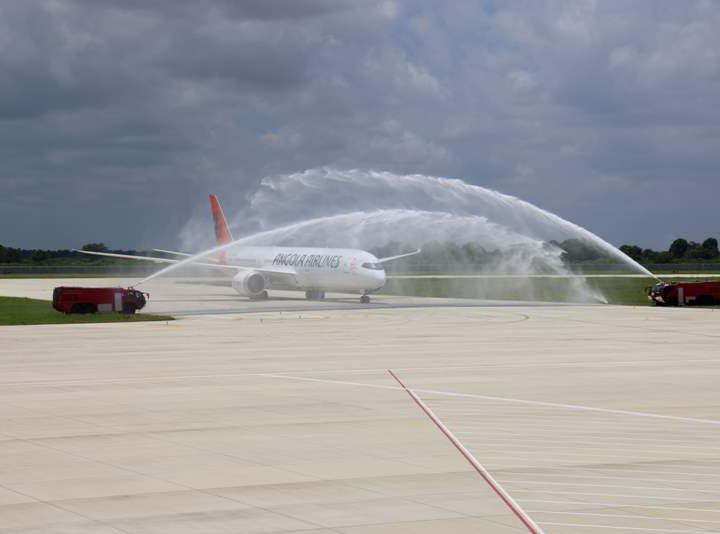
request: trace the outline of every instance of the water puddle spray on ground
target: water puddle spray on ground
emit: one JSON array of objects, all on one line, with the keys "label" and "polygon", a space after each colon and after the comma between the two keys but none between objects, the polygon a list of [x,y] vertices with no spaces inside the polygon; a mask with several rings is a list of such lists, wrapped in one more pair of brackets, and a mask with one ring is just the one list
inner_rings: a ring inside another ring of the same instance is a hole
[{"label": "water puddle spray on ground", "polygon": [[[224,205],[233,233],[246,235],[231,244],[207,250],[202,254],[158,271],[153,278],[223,250],[250,245],[320,246],[358,248],[381,252],[384,256],[421,247],[431,256],[439,269],[490,274],[548,274],[559,275],[572,274],[562,259],[563,250],[549,242],[577,239],[599,251],[611,262],[623,264],[627,271],[654,277],[649,271],[592,232],[523,200],[459,180],[420,175],[400,175],[388,172],[320,168],[292,174],[264,178],[256,191],[249,196],[247,204],[234,213],[230,205]],[[200,250],[208,245],[208,217],[190,220],[182,232],[183,245],[189,250]],[[605,301],[602,295],[590,288],[582,277],[564,281],[561,300],[587,302]],[[516,288],[521,281],[504,281]]]}]

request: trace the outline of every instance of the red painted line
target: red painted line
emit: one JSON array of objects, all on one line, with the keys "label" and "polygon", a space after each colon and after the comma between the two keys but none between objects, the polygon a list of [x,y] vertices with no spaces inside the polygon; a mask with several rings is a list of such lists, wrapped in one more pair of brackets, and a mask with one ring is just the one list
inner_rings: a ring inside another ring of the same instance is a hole
[{"label": "red painted line", "polygon": [[388,369],[389,374],[394,378],[435,425],[446,437],[466,460],[478,473],[528,530],[532,534],[543,534],[542,530],[530,517],[515,501],[510,495],[473,456],[432,411],[413,391],[406,386],[392,370]]}]

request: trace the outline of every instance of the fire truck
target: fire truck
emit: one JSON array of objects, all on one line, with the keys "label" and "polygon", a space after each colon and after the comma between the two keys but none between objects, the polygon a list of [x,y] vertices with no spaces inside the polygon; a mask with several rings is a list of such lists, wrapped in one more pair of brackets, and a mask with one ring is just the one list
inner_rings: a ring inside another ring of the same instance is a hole
[{"label": "fire truck", "polygon": [[664,282],[653,285],[647,289],[647,295],[649,300],[654,301],[656,305],[668,305],[672,306],[683,305],[707,305],[720,304],[720,281],[692,281],[688,282]]},{"label": "fire truck", "polygon": [[102,312],[117,312],[127,314],[133,314],[145,306],[150,295],[132,288],[107,287],[103,288],[71,287],[62,286],[54,288],[52,305],[54,309],[64,313],[75,313],[82,314]]}]

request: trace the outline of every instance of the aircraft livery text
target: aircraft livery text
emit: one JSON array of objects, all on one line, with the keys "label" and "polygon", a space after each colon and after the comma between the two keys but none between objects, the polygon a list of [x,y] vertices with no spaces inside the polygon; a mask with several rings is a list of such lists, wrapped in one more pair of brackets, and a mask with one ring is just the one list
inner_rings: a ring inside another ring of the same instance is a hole
[{"label": "aircraft livery text", "polygon": [[341,265],[342,256],[307,254],[287,253],[280,253],[275,256],[272,265],[300,267],[307,267],[320,268],[327,267],[335,269]]}]

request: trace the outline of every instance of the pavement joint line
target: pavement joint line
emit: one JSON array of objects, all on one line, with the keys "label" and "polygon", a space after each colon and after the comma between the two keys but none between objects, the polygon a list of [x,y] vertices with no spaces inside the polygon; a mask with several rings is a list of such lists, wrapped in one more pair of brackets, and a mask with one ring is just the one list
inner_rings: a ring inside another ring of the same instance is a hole
[{"label": "pavement joint line", "polygon": [[[600,448],[604,448],[615,445],[624,446],[642,446],[643,443],[649,442],[653,442],[657,444],[657,440],[648,439],[644,440],[621,439],[613,440],[612,435],[607,434],[608,440],[597,440],[593,441],[573,439],[564,440],[557,440],[538,438],[527,439],[525,443],[551,443],[571,445],[584,445],[588,445],[587,449]],[[706,452],[720,450],[720,447],[694,445],[690,445],[680,440],[673,440],[668,442],[667,449],[684,449],[695,450]],[[456,435],[466,437],[470,439],[481,438],[484,444],[491,444],[495,443],[504,444],[510,436],[505,436],[498,438],[489,437],[477,432],[456,432]],[[670,452],[663,448],[651,449],[656,452]],[[521,437],[520,433],[514,436]],[[642,450],[651,450],[645,448]],[[600,445],[600,447],[594,446],[595,445]]]},{"label": "pavement joint line", "polygon": [[636,527],[618,526],[583,524],[555,522],[541,522],[542,525],[559,526],[564,526],[586,528],[622,530],[657,532],[671,534],[706,534],[713,531],[703,530],[682,530],[658,528]]},{"label": "pavement joint line", "polygon": [[[648,499],[669,501],[676,502],[706,502],[699,498],[691,499],[668,496],[654,496],[631,494],[607,493],[586,492],[568,491],[562,491],[551,489],[547,489],[542,492],[536,489],[516,489],[515,492],[522,493],[542,493],[564,495],[582,495],[608,497],[625,497],[635,499]],[[629,503],[624,506],[641,506],[643,505]]]},{"label": "pavement joint line", "polygon": [[[190,486],[186,484],[143,472],[139,470],[117,464],[45,444],[39,444],[32,439],[16,438],[20,441],[51,450],[96,464],[106,466],[137,475],[141,477],[159,481],[181,488],[186,491],[195,492],[232,502],[251,508],[256,508],[274,514],[286,517],[307,525],[312,528],[323,528],[323,525],[307,519],[303,519],[277,510],[245,502],[238,499],[209,491],[214,488],[205,488]],[[121,532],[130,532],[119,528],[96,519],[87,517],[80,513],[72,510],[67,510],[87,519],[98,522],[104,525],[112,527]],[[30,495],[25,495],[46,504],[50,504],[59,508],[65,509],[52,501],[42,500],[36,498]],[[24,494],[15,490],[10,490],[23,495]]]},{"label": "pavement joint line", "polygon": [[[557,447],[548,449],[547,454],[561,454],[569,458],[578,456],[582,458],[609,458],[614,459],[648,453],[650,452],[654,453],[670,455],[677,462],[678,451],[651,449],[636,449],[632,450],[622,449],[609,450],[605,452],[594,452],[594,448],[579,448],[569,446],[564,448]],[[488,453],[499,452],[509,452],[511,456],[514,453],[521,455],[526,454],[532,454],[538,449],[531,447],[520,447],[516,445],[510,445],[506,447],[496,443],[487,447],[483,444],[479,447]],[[717,452],[709,451],[703,454],[693,451],[689,451],[693,455],[693,461],[702,461],[712,463],[717,461]],[[688,460],[682,456],[681,460]]]},{"label": "pavement joint line", "polygon": [[667,521],[709,523],[720,523],[720,520],[710,520],[686,518],[676,518],[652,516],[647,516],[639,515],[603,513],[596,512],[572,511],[535,510],[528,510],[529,513],[555,514],[599,517],[614,518],[623,518],[643,520],[656,520]]},{"label": "pavement joint line", "polygon": [[[625,429],[634,429],[639,432],[656,429],[655,425],[662,424],[655,421],[635,421],[634,426],[628,419],[617,422],[606,418],[602,419],[587,419],[593,415],[587,415],[581,419],[574,415],[570,415],[566,413],[562,415],[542,409],[533,411],[529,408],[525,408],[522,412],[514,411],[520,408],[513,408],[511,412],[509,407],[505,412],[493,414],[492,418],[502,421],[510,414],[520,419],[527,419],[528,426],[540,431],[545,430],[554,431],[558,425],[570,423],[577,425],[585,423],[588,432],[597,427],[599,431],[595,435],[614,435],[612,430],[617,429],[616,435],[621,435]],[[717,429],[697,427],[693,430],[686,433],[706,437],[709,431],[713,436]],[[479,415],[480,405],[477,410],[472,412],[447,414],[449,418],[456,417],[462,419]],[[502,403],[485,402],[482,406],[491,406],[496,407]],[[637,425],[643,423],[649,426],[641,427]],[[512,432],[512,429],[505,429],[504,432]],[[667,416],[676,417],[673,413]],[[473,428],[465,426],[468,430]],[[440,401],[436,397],[434,401]]]},{"label": "pavement joint line", "polygon": [[[677,475],[677,474],[693,476],[693,477],[702,476],[720,477],[720,474],[710,473],[706,471],[701,473],[695,473],[675,471],[656,471],[636,470],[620,468],[606,467],[601,467],[586,466],[579,468],[582,469],[587,470],[592,472],[600,470],[609,471],[635,472],[643,474],[653,474],[651,473],[664,474]],[[576,469],[574,468],[559,467],[555,469]]]},{"label": "pavement joint line", "polygon": [[[532,408],[524,407],[511,407],[507,406],[504,412],[489,414],[493,418],[502,420],[509,414],[528,419],[528,425],[538,429],[552,429],[556,426],[554,421],[566,422],[571,421],[576,424],[584,423],[591,429],[597,427],[604,433],[617,428],[619,434],[624,427],[643,430],[636,425],[644,422],[635,420],[634,424],[628,420],[617,421],[605,418],[587,419],[593,415],[584,414],[582,419],[575,415],[549,410],[545,410],[545,406]],[[481,406],[476,403],[472,411],[462,411],[447,413],[449,417],[456,416],[463,418],[478,415]],[[497,407],[508,403],[495,400],[485,401],[482,406],[489,406]],[[439,405],[441,410],[446,411],[447,406],[443,405],[448,399],[434,398],[435,403]],[[652,428],[656,424],[661,424],[654,421],[643,421]],[[701,430],[697,429],[690,432],[708,432],[706,428]],[[678,414],[660,414],[674,417]],[[615,410],[620,408],[607,408],[611,410]],[[448,396],[456,395],[453,393]]]},{"label": "pavement joint line", "polygon": [[640,505],[636,504],[618,503],[604,503],[580,501],[564,501],[537,499],[528,498],[523,501],[530,503],[531,502],[547,504],[574,505],[581,505],[585,507],[603,507],[620,508],[637,507],[667,511],[667,510],[686,511],[708,513],[720,514],[720,510],[716,509],[706,509],[685,507],[650,505],[644,504]]},{"label": "pavement joint line", "polygon": [[[12,440],[28,443],[80,458],[91,462],[109,466],[145,477],[163,481],[178,486],[183,491],[194,491],[247,506],[256,508],[281,515],[307,523],[310,529],[325,528],[334,532],[340,532],[333,528],[325,527],[317,523],[279,512],[222,495],[209,491],[216,488],[196,488],[166,479],[147,474],[125,467],[55,447],[40,443],[38,439],[24,438],[4,434]],[[206,448],[188,444],[158,436],[156,432],[141,431],[136,433],[151,440],[173,444],[185,448],[213,454],[227,458],[232,461],[242,461],[254,463],[261,466],[273,466],[265,463]],[[401,500],[424,506],[427,506],[463,517],[474,517],[465,513],[405,497]],[[371,492],[377,494],[380,499],[388,496],[377,489],[367,488],[342,481],[342,485]],[[297,475],[314,478],[313,475],[285,468],[284,470]],[[112,425],[87,422],[87,424],[100,428],[116,428]],[[7,490],[38,501],[36,498],[6,487]],[[82,423],[83,419],[71,419]],[[64,510],[59,504],[57,507]],[[73,510],[66,510],[73,513]]]},{"label": "pavement joint line", "polygon": [[[650,438],[645,438],[641,437],[633,438],[628,438],[623,432],[623,430],[630,432],[634,431],[641,434],[646,431],[655,430],[653,427],[647,428],[643,428],[638,425],[625,427],[618,424],[618,432],[607,431],[603,432],[594,432],[589,429],[581,428],[577,428],[579,422],[569,420],[559,424],[541,426],[528,424],[528,428],[530,428],[540,436],[552,435],[556,432],[558,428],[564,428],[571,424],[573,424],[577,429],[574,435],[575,437],[592,438],[596,438],[599,440],[612,440],[615,436],[622,437],[624,441],[629,443],[633,442],[640,444],[658,442]],[[667,438],[667,443],[680,444],[694,441],[712,439],[717,439],[718,436],[714,433],[702,433],[700,434],[688,432],[686,439]],[[464,435],[473,436],[484,439],[489,436],[485,430],[471,431],[466,430]],[[503,429],[498,431],[498,435],[502,437],[512,438],[521,436],[515,431]],[[478,417],[477,413],[467,415],[466,417]],[[717,448],[711,446],[706,450],[712,450]],[[517,417],[518,420],[523,421],[521,417]],[[505,418],[499,418],[500,422]],[[490,417],[488,420],[493,421]]]},{"label": "pavement joint line", "polygon": [[707,493],[717,497],[719,495],[717,490],[679,488],[675,487],[651,486],[633,486],[621,484],[603,484],[578,482],[574,483],[570,482],[560,482],[541,480],[521,480],[503,479],[506,484],[526,484],[556,486],[574,486],[606,488],[612,488],[617,487],[629,489],[648,490],[658,491],[685,492]]},{"label": "pavement joint line", "polygon": [[[642,478],[632,477],[634,478],[611,476],[605,476],[593,474],[594,479],[622,480],[632,482],[638,481],[655,482],[663,484],[670,484],[685,483],[692,484],[697,482],[696,480],[686,479],[672,479],[650,478]],[[587,478],[588,474],[582,474],[542,473],[537,472],[533,475],[541,477],[578,478],[582,477]],[[720,491],[720,486],[719,486],[716,491]],[[706,484],[702,487],[708,487]],[[541,482],[539,479],[537,483]]]},{"label": "pavement joint line", "polygon": [[[416,392],[440,395],[452,397],[480,399],[535,406],[541,406],[593,412],[670,420],[688,423],[694,423],[720,426],[720,420],[686,417],[636,411],[612,409],[579,405],[503,397],[443,391],[430,389],[415,389]],[[257,376],[324,383],[343,385],[352,385],[362,387],[368,387],[380,389],[398,389],[397,387],[378,384],[371,384],[348,381],[343,381],[305,377],[274,373],[258,373]]]},{"label": "pavement joint line", "polygon": [[[497,454],[488,454],[483,457],[490,459],[494,462],[503,462],[510,460],[530,463],[535,465],[531,465],[525,466],[539,469],[550,469],[551,467],[546,464],[541,465],[537,465],[537,457],[530,455],[521,455],[505,454],[501,452],[497,452]],[[635,457],[641,453],[636,453],[633,455],[627,455],[623,457],[617,456],[608,456],[586,455],[587,460],[596,459],[600,461],[610,459],[609,463],[617,464],[619,461],[624,463],[631,462],[635,464],[643,462]],[[541,461],[546,461],[548,458],[561,460],[567,458],[563,453],[558,453],[553,456],[544,456]],[[674,458],[669,461],[689,461],[685,459],[678,459]],[[680,473],[689,476],[695,476],[695,473]],[[717,478],[720,474],[713,473],[712,476]],[[693,462],[696,460],[688,460]],[[575,467],[580,469],[580,466]],[[702,473],[698,473],[700,476]]]},{"label": "pavement joint line", "polygon": [[[661,475],[683,475],[691,477],[698,477],[703,476],[712,477],[714,481],[720,477],[720,473],[709,473],[705,471],[701,473],[697,472],[662,471],[650,471],[646,470],[604,467],[590,467],[582,465],[576,466],[559,466],[536,468],[545,471],[549,470],[556,471],[587,471],[594,474],[596,473],[620,471],[624,473],[638,473],[646,475],[658,474]],[[514,458],[524,458],[515,456]],[[506,468],[505,471],[511,471]]]},{"label": "pavement joint line", "polygon": [[[537,368],[572,367],[610,367],[618,365],[660,365],[677,363],[670,360],[644,360],[640,361],[615,361],[588,363],[578,362],[551,362],[531,364],[521,362],[515,363],[498,363],[450,366],[399,367],[398,370],[405,371],[425,371],[459,369],[475,369],[482,370],[493,369],[539,367]],[[239,373],[225,374],[217,373],[215,374],[181,375],[175,375],[140,377],[102,378],[93,377],[58,379],[40,381],[36,380],[26,381],[12,381],[0,382],[0,386],[6,387],[21,386],[40,386],[91,383],[118,383],[163,380],[173,380],[236,377],[254,376],[258,373]],[[301,370],[302,373],[337,373],[368,374],[385,372],[384,368],[364,368],[360,369],[333,369]],[[711,363],[720,364],[720,359],[697,359],[683,360],[683,364],[692,363]]]},{"label": "pavement joint line", "polygon": [[392,370],[388,369],[388,373],[395,379],[402,388],[431,420],[461,454],[471,465],[514,514],[532,534],[543,534],[542,530],[511,496],[474,457],[431,410],[417,395],[402,382]]},{"label": "pavement joint line", "polygon": [[[580,446],[576,447],[572,446],[574,442],[568,440],[568,446],[549,448],[549,453],[562,454],[568,456],[595,457],[596,458],[614,458],[640,453],[672,454],[674,456],[678,454],[677,450],[645,448],[641,450],[627,450],[626,448],[614,449],[605,449],[605,453],[601,452],[590,452],[598,449],[603,450],[601,447],[588,447]],[[502,450],[521,454],[527,451],[532,452],[538,449],[532,446],[524,447],[514,444],[506,446],[501,443],[489,444],[483,440],[482,448],[488,452],[492,452],[492,448],[500,446]],[[695,456],[695,460],[712,461],[716,461],[718,453],[715,451],[691,451]]]},{"label": "pavement joint line", "polygon": [[[622,436],[622,441],[628,443],[633,443],[637,442],[641,443],[652,442],[657,443],[657,439],[642,437],[630,437],[621,432],[614,433],[610,432],[586,432],[582,431],[575,435],[583,440],[574,440],[574,442],[581,442],[589,438],[596,438],[591,443],[605,443],[604,439],[613,440],[609,443],[614,443],[618,442],[614,438]],[[715,449],[720,449],[720,447],[706,447],[698,445],[687,445],[688,439],[676,439],[664,437],[663,443],[685,444],[688,448]],[[489,441],[491,437],[486,430],[478,430],[474,429],[462,432],[463,435],[474,436],[479,436],[485,441]],[[515,437],[522,436],[517,431],[506,429],[501,431],[505,437]],[[533,441],[567,443],[567,440],[561,440],[543,439],[543,437],[537,437]],[[467,416],[478,416],[477,412]],[[535,427],[536,431],[543,427]],[[555,430],[552,426],[549,430]],[[504,438],[496,438],[501,441]],[[707,438],[710,436],[701,436]],[[711,436],[715,434],[711,432]]]},{"label": "pavement joint line", "polygon": [[[119,527],[95,518],[85,515],[75,510],[61,506],[61,505],[54,501],[42,499],[9,487],[0,483],[0,487],[12,493],[31,499],[33,504],[42,504],[70,514],[74,515],[92,523],[96,523],[102,525],[118,532],[122,532],[127,534],[131,534],[130,531],[122,529]],[[5,506],[13,506],[11,505],[0,505],[0,511]],[[29,503],[17,503],[20,504],[31,504]]]},{"label": "pavement joint line", "polygon": [[[638,420],[633,424],[627,420],[618,422],[606,418],[592,421],[587,419],[588,415],[580,419],[569,414],[559,415],[556,411],[544,410],[548,406],[543,406],[529,408],[525,406],[521,408],[507,407],[505,412],[492,414],[495,419],[502,419],[509,413],[530,419],[527,424],[539,428],[553,428],[553,421],[567,421],[571,420],[576,423],[584,423],[592,428],[599,425],[601,429],[622,428],[622,424],[631,428],[637,428]],[[476,415],[481,408],[476,403],[472,410],[448,413],[448,416],[456,415],[461,418]],[[593,411],[619,410],[624,414],[625,412],[619,408],[596,408],[591,406],[572,404],[571,408],[578,407],[582,408],[589,407]],[[504,397],[515,404],[523,404],[540,402],[553,404],[551,401],[522,400],[522,402],[515,402],[520,400],[512,397]],[[444,391],[426,390],[439,396],[456,397],[457,393]],[[483,406],[491,405],[495,407],[506,403],[493,398],[485,402]],[[438,403],[447,402],[447,399],[435,398],[434,401],[439,404],[441,410],[446,411],[447,406]],[[687,417],[674,414],[658,414],[664,417]],[[651,412],[643,412],[631,411],[631,416],[640,413],[645,414]],[[485,400],[482,396],[474,395],[474,398]],[[646,420],[646,424],[651,425],[656,422]],[[703,432],[708,430],[696,430],[693,432]],[[558,405],[565,408],[569,405]],[[712,421],[720,422],[720,420],[714,419]],[[468,395],[464,393],[460,395]],[[557,406],[549,406],[553,408]]]}]

